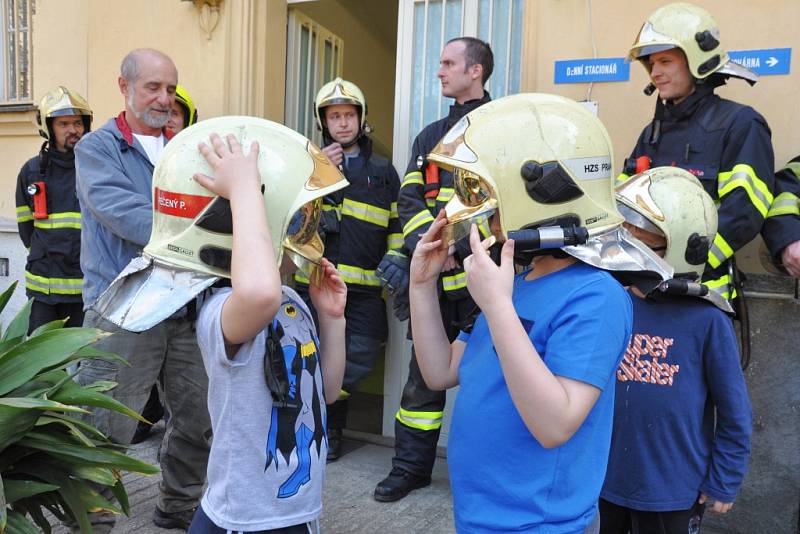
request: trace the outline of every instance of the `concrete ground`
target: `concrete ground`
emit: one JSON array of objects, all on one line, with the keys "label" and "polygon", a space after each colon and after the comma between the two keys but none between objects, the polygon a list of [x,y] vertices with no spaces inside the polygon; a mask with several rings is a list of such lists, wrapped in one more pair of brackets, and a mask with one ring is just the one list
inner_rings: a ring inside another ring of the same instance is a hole
[{"label": "concrete ground", "polygon": [[[433,533],[442,534],[455,532],[452,517],[452,506],[446,462],[443,458],[437,459],[431,486],[411,492],[405,499],[394,503],[379,503],[371,497],[375,486],[391,469],[392,448],[387,440],[383,445],[350,439],[344,441],[344,455],[337,461],[327,466],[324,494],[324,506],[320,524],[322,532],[326,534],[349,533],[372,533],[392,534]],[[160,529],[153,524],[151,518],[155,507],[160,477],[126,474],[124,479],[131,505],[131,518],[121,516],[112,532],[116,534],[126,533],[159,534],[179,531]],[[163,435],[163,423],[159,423],[146,441],[132,447],[132,454],[155,465],[158,446]],[[66,534],[69,530],[62,526],[53,528],[54,534]]]}]

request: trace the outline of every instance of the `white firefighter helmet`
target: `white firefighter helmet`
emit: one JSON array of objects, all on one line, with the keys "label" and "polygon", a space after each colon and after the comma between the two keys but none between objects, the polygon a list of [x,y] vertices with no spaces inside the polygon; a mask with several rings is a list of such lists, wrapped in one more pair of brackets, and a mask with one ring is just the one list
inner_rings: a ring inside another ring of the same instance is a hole
[{"label": "white firefighter helmet", "polygon": [[667,244],[664,258],[676,270],[676,275],[698,279],[703,272],[710,248],[717,230],[717,212],[713,199],[706,193],[698,179],[687,171],[677,167],[658,167],[643,172],[630,178],[615,189],[619,211],[625,216],[626,222],[641,229],[665,237]]},{"label": "white firefighter helmet", "polygon": [[[601,121],[577,102],[560,96],[541,94],[517,94],[492,101],[470,112],[451,129],[428,156],[428,160],[453,173],[455,194],[446,207],[449,231],[445,232],[445,240],[450,242],[466,234],[464,229],[474,222],[481,222],[498,210],[501,230],[504,237],[517,230],[573,226],[586,228],[589,240],[581,245],[563,247],[564,251],[597,267],[613,271],[653,271],[661,279],[671,277],[671,269],[645,246],[622,229],[623,218],[616,209],[613,193],[614,160],[610,138]],[[617,252],[608,254],[612,247]]]},{"label": "white firefighter helmet", "polygon": [[232,245],[232,219],[228,201],[211,193],[192,178],[195,173],[214,174],[197,147],[200,142],[207,142],[212,132],[223,136],[233,133],[247,153],[253,140],[260,144],[258,165],[270,234],[279,266],[285,253],[312,279],[325,248],[317,232],[322,197],[349,185],[344,177],[311,141],[283,125],[253,117],[221,117],[200,122],[183,130],[170,141],[154,171],[153,180],[154,213],[151,237],[141,257],[134,260],[101,297],[95,307],[101,315],[128,330],[141,331],[163,320],[220,277],[229,277]]},{"label": "white firefighter helmet", "polygon": [[753,84],[759,77],[748,69],[732,61],[727,52],[720,46],[720,33],[717,23],[706,10],[688,3],[673,3],[662,7],[653,12],[644,23],[628,53],[627,61],[639,59],[649,72],[650,68],[647,58],[651,54],[675,48],[682,50],[686,57],[689,69],[694,78],[703,79],[715,73],[742,78]]},{"label": "white firefighter helmet", "polygon": [[360,127],[360,131],[364,131],[366,123],[367,107],[365,96],[358,86],[351,82],[338,77],[321,87],[317,94],[313,104],[313,110],[317,126],[320,131],[324,131],[323,119],[324,115],[322,109],[328,106],[339,104],[347,104],[356,106],[359,111]]}]

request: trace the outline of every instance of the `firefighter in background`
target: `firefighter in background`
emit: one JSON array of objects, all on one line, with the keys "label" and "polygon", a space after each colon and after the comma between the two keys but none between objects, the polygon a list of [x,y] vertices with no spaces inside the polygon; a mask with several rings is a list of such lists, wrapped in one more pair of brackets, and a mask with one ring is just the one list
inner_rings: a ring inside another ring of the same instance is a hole
[{"label": "firefighter in background", "polygon": [[177,85],[175,93],[175,100],[171,107],[170,118],[166,126],[173,134],[177,134],[185,128],[198,122],[198,112],[191,97],[183,86]]},{"label": "firefighter in background", "polygon": [[714,89],[726,83],[729,77],[741,78],[752,85],[758,79],[755,74],[731,60],[719,42],[720,34],[717,24],[708,12],[691,4],[677,3],[658,8],[645,22],[629,52],[628,60],[638,59],[650,75],[651,82],[645,90],[648,95],[657,90],[658,98],[653,120],[642,132],[619,180],[624,181],[630,176],[651,167],[679,166],[699,178],[704,188],[718,204],[718,232],[710,249],[702,280],[709,287],[741,308],[741,299],[736,299],[734,253],[759,234],[773,201],[774,159],[770,130],[764,118],[750,107],[723,99],[714,94]]},{"label": "firefighter in background", "polygon": [[80,327],[83,319],[82,283],[83,277],[80,265],[81,229],[81,215],[75,187],[75,161],[74,146],[91,127],[92,111],[84,98],[64,86],[60,86],[46,94],[42,99],[36,115],[40,133],[45,140],[38,155],[26,162],[18,176],[16,194],[16,215],[20,237],[28,252],[25,274],[26,295],[33,300],[29,324],[29,333],[39,326],[58,319],[67,319],[66,327]]},{"label": "firefighter in background", "polygon": [[[384,350],[388,334],[388,324],[385,303],[381,293],[381,284],[374,270],[387,251],[398,249],[403,246],[396,201],[400,185],[397,173],[390,161],[374,153],[371,140],[367,135],[371,130],[366,121],[367,103],[361,90],[352,82],[337,78],[322,87],[316,96],[313,107],[317,125],[323,135],[323,152],[343,173],[349,182],[349,186],[324,197],[320,228],[325,244],[325,257],[335,264],[348,289],[346,311],[346,369],[341,393],[338,400],[327,408],[328,448],[328,461],[337,460],[341,453],[342,431],[346,424],[349,396],[357,384],[373,367]],[[313,311],[308,292],[308,279],[299,271],[295,276],[298,291]]]},{"label": "firefighter in background", "polygon": [[[489,101],[491,96],[483,87],[493,71],[493,55],[488,43],[469,37],[459,37],[448,42],[442,51],[438,73],[443,96],[456,99],[447,116],[426,126],[414,140],[410,161],[401,188],[397,203],[406,251],[413,251],[420,237],[428,228],[438,213],[454,194],[452,174],[427,161],[426,157],[450,129],[466,114]],[[395,453],[390,474],[377,485],[374,494],[376,500],[386,502],[402,499],[412,490],[429,485],[441,427],[446,396],[445,391],[432,391],[424,383],[412,348],[408,379],[403,390],[400,408],[395,417]],[[440,304],[444,326],[451,343],[461,330],[468,330],[478,311],[466,288],[466,278],[460,262],[471,253],[467,240],[457,243],[454,256],[448,258],[439,280]],[[408,273],[408,258],[397,253],[390,253],[381,264],[379,270],[388,290],[395,294],[396,303],[407,301]],[[408,318],[407,303],[394,308],[400,320]],[[483,225],[484,237],[489,234],[488,225]]]},{"label": "firefighter in background", "polygon": [[[183,129],[196,123],[198,119],[198,113],[193,101],[183,86],[177,84],[175,92],[175,100],[171,107],[170,117],[165,127],[174,134],[180,133]],[[159,396],[158,385],[153,385],[150,395],[142,411],[141,415],[154,425],[164,417],[164,408]],[[140,421],[131,440],[132,444],[140,443],[148,437],[153,427],[151,424]]]},{"label": "firefighter in background", "polygon": [[762,235],[769,251],[773,264],[781,268],[796,279],[800,279],[800,156],[797,156],[782,169],[776,173],[775,196],[762,231]]}]

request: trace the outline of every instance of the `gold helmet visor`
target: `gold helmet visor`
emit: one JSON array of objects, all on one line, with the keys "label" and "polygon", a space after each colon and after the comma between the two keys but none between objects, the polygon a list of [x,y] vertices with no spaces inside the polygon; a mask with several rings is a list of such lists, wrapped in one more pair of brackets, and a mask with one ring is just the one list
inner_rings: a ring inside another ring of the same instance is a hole
[{"label": "gold helmet visor", "polygon": [[635,42],[626,58],[627,63],[628,62],[648,56],[655,53],[675,48],[678,46],[674,38],[655,30],[650,22],[645,22],[640,31]]},{"label": "gold helmet visor", "polygon": [[615,190],[615,194],[619,211],[623,215],[627,222],[643,230],[660,235],[664,235],[663,231],[658,227],[658,223],[663,223],[666,219],[664,214],[650,194],[651,179],[649,173],[641,173],[620,184]]},{"label": "gold helmet visor", "polygon": [[469,235],[470,229],[473,223],[481,227],[483,235],[488,235],[488,221],[495,212],[498,206],[498,200],[494,188],[485,180],[473,172],[459,168],[453,168],[455,194],[444,208],[449,222],[442,231],[443,246],[449,246]]},{"label": "gold helmet visor", "polygon": [[322,199],[318,198],[305,204],[294,213],[289,223],[283,245],[285,252],[301,273],[307,277],[312,283],[317,284],[321,283],[322,271],[320,264],[324,251],[324,244],[317,231],[318,226],[321,215]]}]

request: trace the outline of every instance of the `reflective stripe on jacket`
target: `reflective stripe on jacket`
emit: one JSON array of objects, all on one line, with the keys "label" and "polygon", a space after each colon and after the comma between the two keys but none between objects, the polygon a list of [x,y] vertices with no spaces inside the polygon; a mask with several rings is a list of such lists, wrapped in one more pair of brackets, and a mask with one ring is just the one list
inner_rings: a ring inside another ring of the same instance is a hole
[{"label": "reflective stripe on jacket", "polygon": [[[75,155],[71,150],[63,153],[45,147],[43,152],[26,162],[18,176],[15,196],[16,206],[16,216],[20,237],[28,252],[25,275],[26,296],[48,304],[81,302],[81,292],[83,277],[80,266],[81,226],[81,214],[75,188]],[[43,190],[46,200],[46,218],[34,218],[34,196],[29,193],[28,188],[37,182],[44,182]]]}]

